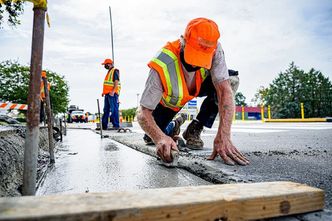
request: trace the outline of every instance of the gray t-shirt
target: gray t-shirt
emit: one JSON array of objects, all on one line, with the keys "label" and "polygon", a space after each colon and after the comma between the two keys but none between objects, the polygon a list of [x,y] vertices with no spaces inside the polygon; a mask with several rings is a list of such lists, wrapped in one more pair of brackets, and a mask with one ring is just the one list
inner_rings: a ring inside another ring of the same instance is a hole
[{"label": "gray t-shirt", "polygon": [[[141,97],[140,104],[147,109],[154,110],[162,98],[163,90],[162,84],[159,75],[157,71],[153,69],[150,69],[149,75],[145,85],[144,91]],[[229,77],[228,70],[226,65],[224,53],[220,43],[218,41],[218,45],[212,62],[212,66],[210,70],[211,78],[214,83],[218,83],[228,79]],[[187,72],[183,66],[184,75],[187,87],[190,94],[194,93],[196,87],[195,76],[195,72]]]}]

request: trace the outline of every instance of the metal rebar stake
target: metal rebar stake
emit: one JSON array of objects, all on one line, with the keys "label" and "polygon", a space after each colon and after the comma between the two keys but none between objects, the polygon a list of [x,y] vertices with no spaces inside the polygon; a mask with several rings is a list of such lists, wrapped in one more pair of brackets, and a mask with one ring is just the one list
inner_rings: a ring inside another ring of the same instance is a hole
[{"label": "metal rebar stake", "polygon": [[45,96],[46,102],[46,110],[47,120],[48,132],[49,148],[50,160],[50,164],[55,163],[54,151],[53,132],[53,119],[51,107],[50,100],[50,94],[48,88],[48,82],[46,78],[44,77],[42,78],[44,85]]},{"label": "metal rebar stake", "polygon": [[99,99],[97,99],[98,112],[99,118],[100,132],[101,138],[103,138],[102,130],[104,130],[102,128],[102,124],[100,110]]},{"label": "metal rebar stake", "polygon": [[37,168],[38,147],[39,141],[39,131],[40,109],[40,91],[41,77],[42,65],[43,51],[44,35],[45,13],[46,10],[42,8],[34,8],[33,32],[32,39],[32,49],[31,54],[30,75],[28,99],[27,124],[25,142],[24,159],[23,184],[23,195],[35,195],[36,190]]}]

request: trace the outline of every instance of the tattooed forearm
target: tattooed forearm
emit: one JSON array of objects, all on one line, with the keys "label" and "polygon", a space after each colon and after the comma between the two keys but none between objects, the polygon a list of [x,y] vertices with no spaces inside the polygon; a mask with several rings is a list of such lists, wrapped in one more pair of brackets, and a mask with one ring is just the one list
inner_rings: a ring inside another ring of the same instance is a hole
[{"label": "tattooed forearm", "polygon": [[144,131],[155,143],[159,140],[165,135],[157,125],[153,118],[152,113],[152,111],[148,109],[141,106],[138,110],[137,115],[137,119],[139,124]]},{"label": "tattooed forearm", "polygon": [[233,94],[230,85],[229,81],[223,81],[223,82],[215,84],[215,87],[217,92],[218,100],[218,104],[220,120],[218,131],[218,134],[222,136],[226,136],[229,140],[230,138],[231,132],[231,128],[232,120],[234,112],[234,105]]}]

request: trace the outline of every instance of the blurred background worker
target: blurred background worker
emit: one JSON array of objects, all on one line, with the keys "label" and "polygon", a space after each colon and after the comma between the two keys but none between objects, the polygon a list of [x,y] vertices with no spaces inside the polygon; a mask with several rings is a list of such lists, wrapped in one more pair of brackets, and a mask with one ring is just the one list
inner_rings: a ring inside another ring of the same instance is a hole
[{"label": "blurred background worker", "polygon": [[[46,97],[45,92],[43,79],[41,79],[40,92],[40,102],[41,100],[40,105],[40,123],[44,121],[45,119],[45,104],[46,100],[45,102]],[[46,71],[42,71],[42,78],[47,78],[46,75]],[[49,92],[50,90],[50,84],[48,81],[47,86]]]},{"label": "blurred background worker", "polygon": [[[105,96],[104,103],[102,122],[102,128],[103,130],[112,129],[116,130],[120,128],[119,119],[119,96],[121,87],[119,77],[119,70],[114,68],[113,61],[110,59],[105,59],[105,60],[102,64],[108,71],[106,76],[105,77],[103,85],[103,91],[102,96]],[[110,121],[111,122],[113,127],[109,128],[108,127],[108,120],[110,112],[111,112]]]},{"label": "blurred background worker", "polygon": [[237,76],[233,76],[236,80],[233,84],[228,69],[226,65],[224,53],[220,43],[218,42],[220,35],[217,24],[212,20],[204,18],[196,18],[189,22],[186,28],[184,35],[177,40],[167,43],[153,59],[149,63],[150,71],[140,103],[141,105],[138,114],[138,121],[146,134],[144,138],[147,144],[151,139],[156,145],[158,155],[166,162],[172,161],[171,156],[171,149],[177,150],[177,146],[174,139],[180,132],[180,127],[183,121],[181,114],[172,124],[172,119],[181,109],[186,103],[196,97],[201,97],[206,96],[202,104],[199,112],[196,118],[188,126],[183,134],[187,147],[193,149],[202,149],[204,144],[200,136],[204,126],[211,128],[218,113],[220,118],[218,131],[214,140],[214,148],[209,159],[213,160],[218,155],[223,159],[225,163],[232,165],[236,164],[247,165],[249,162],[238,150],[233,144],[231,140],[231,125],[234,112],[234,104],[233,91],[236,91],[239,83]]}]

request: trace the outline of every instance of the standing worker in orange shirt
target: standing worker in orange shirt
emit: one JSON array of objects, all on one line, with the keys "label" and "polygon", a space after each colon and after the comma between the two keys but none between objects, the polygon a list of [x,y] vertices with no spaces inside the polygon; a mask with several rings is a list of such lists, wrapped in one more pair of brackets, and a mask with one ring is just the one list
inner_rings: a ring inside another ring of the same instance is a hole
[{"label": "standing worker in orange shirt", "polygon": [[[45,116],[44,107],[46,95],[45,96],[44,83],[42,79],[41,78],[40,93],[40,98],[41,102],[40,105],[40,122],[43,122],[45,120]],[[46,78],[46,71],[42,71],[42,78]],[[50,91],[50,85],[49,81],[47,85],[48,91]]]},{"label": "standing worker in orange shirt", "polygon": [[120,128],[119,117],[119,96],[121,87],[120,83],[119,74],[119,70],[115,68],[114,67],[113,61],[110,59],[105,59],[105,60],[102,64],[108,71],[107,75],[105,77],[103,85],[103,91],[102,96],[105,96],[103,112],[104,112],[102,119],[102,129],[107,131],[108,127],[108,122],[109,114],[111,111],[110,122],[112,123],[113,127],[108,129],[112,129],[116,130]]}]

